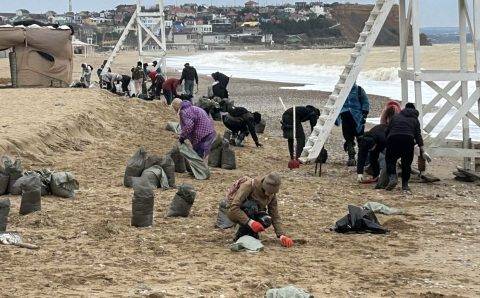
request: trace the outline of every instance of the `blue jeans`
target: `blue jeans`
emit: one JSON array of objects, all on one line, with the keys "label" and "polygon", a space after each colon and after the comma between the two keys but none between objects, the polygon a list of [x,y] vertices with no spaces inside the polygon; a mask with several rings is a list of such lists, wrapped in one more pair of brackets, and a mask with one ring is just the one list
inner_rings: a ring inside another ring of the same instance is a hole
[{"label": "blue jeans", "polygon": [[184,84],[186,94],[188,95],[192,95],[193,97],[194,90],[193,92],[194,88],[194,81],[192,80],[185,80],[185,86]]}]

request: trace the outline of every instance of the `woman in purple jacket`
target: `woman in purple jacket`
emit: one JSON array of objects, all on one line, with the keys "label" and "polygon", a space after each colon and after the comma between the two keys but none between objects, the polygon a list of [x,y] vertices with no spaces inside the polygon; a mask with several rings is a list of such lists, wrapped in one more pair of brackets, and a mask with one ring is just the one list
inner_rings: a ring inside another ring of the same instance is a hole
[{"label": "woman in purple jacket", "polygon": [[192,105],[191,101],[183,101],[177,98],[172,101],[172,106],[179,116],[181,131],[179,138],[180,143],[184,143],[184,141],[188,139],[192,145],[195,152],[205,160],[208,160],[208,156],[212,145],[216,138],[216,133],[214,128],[213,121],[203,109]]}]

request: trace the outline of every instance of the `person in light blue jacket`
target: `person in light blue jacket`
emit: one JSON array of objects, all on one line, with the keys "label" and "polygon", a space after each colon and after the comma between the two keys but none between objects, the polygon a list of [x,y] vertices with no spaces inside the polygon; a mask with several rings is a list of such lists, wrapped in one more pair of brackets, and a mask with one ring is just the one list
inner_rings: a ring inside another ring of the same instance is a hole
[{"label": "person in light blue jacket", "polygon": [[344,149],[348,154],[348,159],[347,166],[355,166],[356,162],[355,139],[364,134],[366,119],[369,113],[370,106],[368,97],[364,89],[356,84],[355,83],[349,94],[337,120],[337,125],[342,125],[342,132],[345,140]]}]

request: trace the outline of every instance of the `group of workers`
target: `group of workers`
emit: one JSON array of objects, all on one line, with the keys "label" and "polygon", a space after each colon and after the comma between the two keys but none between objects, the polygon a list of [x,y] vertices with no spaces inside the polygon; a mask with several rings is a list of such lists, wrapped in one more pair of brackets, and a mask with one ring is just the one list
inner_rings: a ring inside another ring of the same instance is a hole
[{"label": "group of workers", "polygon": [[[398,185],[397,170],[397,161],[401,160],[402,191],[411,192],[409,185],[415,145],[419,147],[421,159],[426,159],[419,120],[419,114],[413,103],[408,103],[402,111],[398,103],[394,101],[388,102],[381,116],[381,123],[365,133],[365,123],[370,110],[369,98],[363,89],[355,83],[335,123],[341,126],[344,139],[344,150],[348,156],[347,166],[357,166],[357,182],[362,183],[373,183],[377,181],[380,174],[380,163],[388,175],[388,184],[382,187],[378,183],[376,188],[384,188],[391,191]],[[309,121],[312,131],[316,125],[321,112],[313,106],[295,106],[296,118],[295,128],[296,132],[294,137],[293,108],[286,110],[282,116],[282,123],[283,137],[288,140],[288,149],[292,160],[300,157],[305,145],[305,134],[301,123]],[[368,164],[368,173],[372,175],[372,179],[365,179],[364,174]],[[294,138],[296,138],[297,144],[296,150],[294,150]],[[358,163],[357,157],[355,140],[358,145]]]}]

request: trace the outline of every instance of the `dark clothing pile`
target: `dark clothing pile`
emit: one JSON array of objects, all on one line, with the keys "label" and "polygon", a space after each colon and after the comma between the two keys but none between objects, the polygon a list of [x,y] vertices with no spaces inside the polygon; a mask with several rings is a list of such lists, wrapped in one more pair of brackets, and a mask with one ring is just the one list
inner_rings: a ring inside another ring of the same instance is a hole
[{"label": "dark clothing pile", "polygon": [[191,66],[187,66],[183,69],[182,74],[180,79],[180,83],[181,83],[185,80],[186,81],[195,81],[198,86],[198,76],[197,72],[195,68]]},{"label": "dark clothing pile", "polygon": [[257,146],[259,145],[258,137],[255,130],[255,122],[253,114],[244,107],[235,107],[229,111],[229,114],[223,117],[223,122],[226,127],[231,130],[234,136],[240,134],[242,135],[242,139],[249,134],[251,134],[252,138]]},{"label": "dark clothing pile", "polygon": [[[297,147],[296,154],[295,158],[299,158],[305,145],[306,136],[303,127],[302,122],[310,121],[311,131],[316,126],[319,115],[319,111],[315,108],[311,106],[295,106],[296,118],[296,125],[295,123],[296,131]],[[290,156],[291,159],[294,159],[294,145],[293,122],[293,108],[288,108],[283,114],[281,124],[282,122],[283,137],[288,140],[288,144]]]},{"label": "dark clothing pile", "polygon": [[358,144],[359,148],[358,157],[357,170],[357,174],[363,174],[366,163],[368,157],[370,162],[370,167],[372,171],[373,176],[376,177],[380,174],[379,161],[379,156],[385,149],[387,145],[386,134],[387,125],[381,124],[373,127],[370,131],[366,132],[363,136],[359,138]]},{"label": "dark clothing pile", "polygon": [[368,232],[376,234],[384,234],[388,232],[388,230],[382,227],[378,221],[373,211],[352,205],[348,205],[348,214],[341,219],[337,221],[335,225],[334,230],[339,233],[346,233],[353,232],[355,233]]}]

